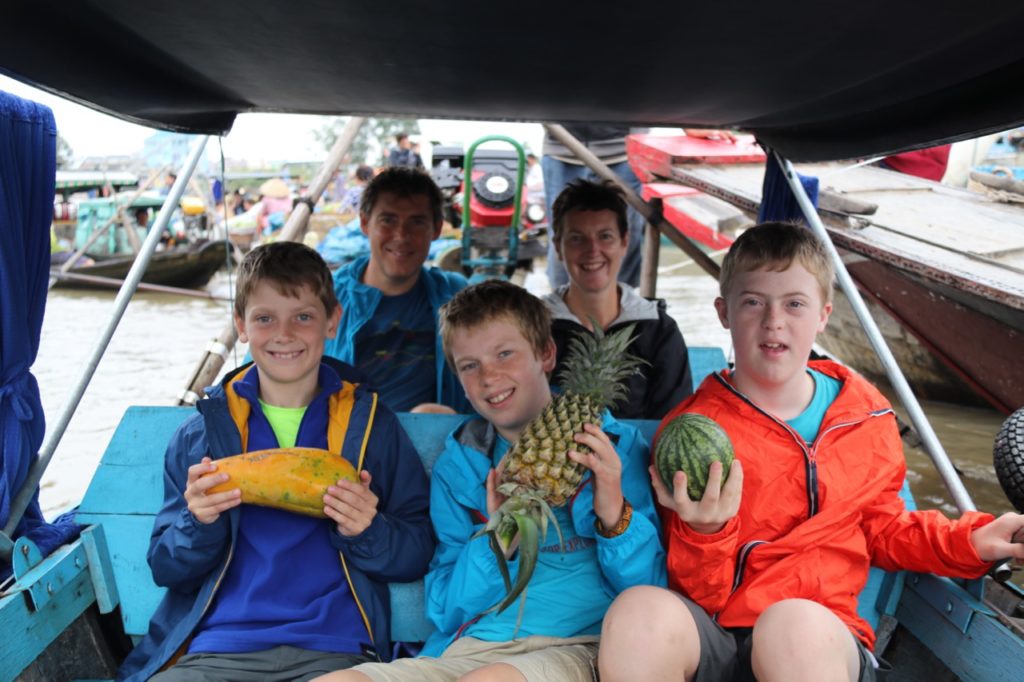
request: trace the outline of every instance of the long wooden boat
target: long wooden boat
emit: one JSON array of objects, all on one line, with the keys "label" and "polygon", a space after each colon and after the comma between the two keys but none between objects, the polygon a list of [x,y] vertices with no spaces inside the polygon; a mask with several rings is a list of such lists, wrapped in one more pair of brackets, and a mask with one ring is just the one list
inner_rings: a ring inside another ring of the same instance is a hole
[{"label": "long wooden boat", "polygon": [[[956,402],[985,401],[1007,414],[1024,404],[1024,363],[1006,361],[1024,356],[1024,205],[1002,203],[985,194],[959,189],[873,166],[850,167],[839,164],[797,164],[799,173],[820,178],[819,212],[881,328],[902,370],[921,397]],[[654,177],[671,180],[723,200],[755,217],[760,206],[764,163],[727,163],[674,152],[668,140],[635,135],[629,142],[634,164]],[[831,324],[819,340],[824,347],[875,380],[885,380],[884,371],[845,298],[839,292]]]},{"label": "long wooden boat", "polygon": [[[179,245],[155,254],[143,276],[142,281],[151,284],[183,288],[203,288],[216,272],[227,264],[228,246],[222,241],[204,241]],[[94,260],[93,264],[72,267],[68,272],[72,277],[63,276],[58,265],[50,269],[56,280],[54,286],[69,288],[110,288],[110,283],[101,281],[96,278],[107,280],[124,280],[134,261],[134,256],[113,256]]]},{"label": "long wooden boat", "polygon": [[[476,3],[450,13],[432,3],[406,3],[393,7],[350,0],[311,0],[295,13],[270,0],[214,3],[192,0],[157,5],[121,0],[69,3],[12,3],[0,25],[0,71],[132,121],[179,131],[224,135],[241,112],[286,112],[360,116],[371,111],[429,117],[558,121],[645,126],[722,127],[744,129],[788,159],[810,161],[865,157],[974,136],[1024,123],[1024,67],[1018,34],[1024,15],[1020,0],[996,0],[982,9],[967,2],[923,13],[917,4],[864,0],[854,12],[830,12],[828,31],[820,31],[821,4],[802,0],[771,5],[748,1],[731,8],[737,20],[723,24],[718,8],[694,3],[615,3],[581,14],[578,4],[525,1],[516,6],[521,15],[545,18],[531,26],[530,42],[543,49],[519,50],[507,59],[499,46],[522,44],[522,28],[508,25],[505,7]],[[139,634],[160,592],[145,587],[150,578],[137,546],[148,534],[160,469],[151,444],[165,441],[184,413],[168,408],[130,408],[94,477],[80,519],[88,524],[81,538],[42,558],[21,538],[12,557],[16,578],[0,599],[0,676],[45,679],[108,676]],[[964,583],[918,574],[880,575],[861,596],[862,609],[874,612],[881,637],[876,651],[895,663],[897,680],[998,680],[1019,678],[1024,659],[1020,591],[981,580]],[[910,282],[929,279],[909,256],[943,248],[846,215],[828,216],[833,237],[847,252],[898,271]],[[433,414],[420,423],[403,419],[425,459],[453,424]],[[761,183],[753,177],[725,192],[755,208]],[[947,299],[974,290],[968,282],[941,281]],[[618,46],[610,58],[593,59],[595,41]],[[64,671],[62,661],[98,661],[92,670]],[[95,27],[101,37],[83,49],[81,26]],[[686,68],[687,54],[713,67]],[[1004,371],[1020,353],[1004,356]],[[392,635],[422,637],[412,629]]]}]

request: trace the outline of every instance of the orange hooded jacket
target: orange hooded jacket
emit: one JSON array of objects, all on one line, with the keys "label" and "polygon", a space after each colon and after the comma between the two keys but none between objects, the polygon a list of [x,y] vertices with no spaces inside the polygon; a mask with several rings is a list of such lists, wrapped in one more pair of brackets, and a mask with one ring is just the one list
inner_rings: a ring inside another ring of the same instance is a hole
[{"label": "orange hooded jacket", "polygon": [[783,599],[802,598],[818,602],[833,611],[868,648],[873,647],[875,636],[869,624],[857,615],[857,598],[867,581],[869,566],[973,578],[983,575],[991,564],[982,561],[970,542],[971,531],[993,520],[991,515],[972,511],[953,521],[936,511],[907,512],[899,495],[906,469],[899,435],[891,405],[872,385],[855,373],[830,361],[813,361],[808,366],[843,382],[843,387],[824,417],[817,439],[809,445],[788,425],[763,411],[732,387],[725,372],[708,377],[693,395],[666,415],[658,430],[681,412],[695,412],[714,419],[726,430],[743,465],[744,481],[740,510],[717,534],[703,535],[691,530],[672,510],[660,509],[667,538],[669,585],[697,603],[726,627],[752,627],[765,608]]}]

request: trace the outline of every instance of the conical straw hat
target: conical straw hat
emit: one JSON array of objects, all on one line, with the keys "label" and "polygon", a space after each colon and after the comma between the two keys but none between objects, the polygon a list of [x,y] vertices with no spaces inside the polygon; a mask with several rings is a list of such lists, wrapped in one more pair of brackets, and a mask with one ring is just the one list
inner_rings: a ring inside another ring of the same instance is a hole
[{"label": "conical straw hat", "polygon": [[290,196],[290,191],[286,183],[279,178],[273,178],[261,184],[258,191],[264,196],[275,198],[284,198]]}]

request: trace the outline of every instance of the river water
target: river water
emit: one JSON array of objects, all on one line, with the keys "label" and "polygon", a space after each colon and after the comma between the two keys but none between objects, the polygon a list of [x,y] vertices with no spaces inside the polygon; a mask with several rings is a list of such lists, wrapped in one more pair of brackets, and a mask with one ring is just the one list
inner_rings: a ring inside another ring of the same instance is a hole
[{"label": "river water", "polygon": [[[103,451],[126,408],[133,405],[174,405],[208,341],[216,336],[231,317],[228,302],[140,292],[131,303],[43,479],[40,497],[44,511],[50,516],[79,502]],[[113,308],[114,292],[86,292],[55,289],[50,291],[38,358],[32,369],[38,380],[48,424],[54,423]],[[978,508],[997,513],[1012,510],[1000,488],[992,467],[992,444],[1003,418],[996,411],[925,402],[924,408],[948,453],[962,474],[967,488]],[[720,327],[712,305],[718,285],[674,249],[663,249],[657,294],[669,301],[669,311],[677,321],[689,345],[718,345],[730,356],[728,333]],[[920,508],[938,508],[953,516],[957,512],[927,455],[915,449],[906,449],[911,485]],[[228,276],[221,274],[211,282],[210,290],[225,297],[230,293]],[[532,274],[526,277],[527,287],[541,294],[546,288],[546,279]],[[225,366],[235,367],[245,353],[241,345]]]}]

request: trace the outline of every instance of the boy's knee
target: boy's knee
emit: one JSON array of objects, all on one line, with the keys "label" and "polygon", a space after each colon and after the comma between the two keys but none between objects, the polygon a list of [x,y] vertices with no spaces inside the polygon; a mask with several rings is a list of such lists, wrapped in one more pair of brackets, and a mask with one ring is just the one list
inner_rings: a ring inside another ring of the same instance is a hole
[{"label": "boy's knee", "polygon": [[616,598],[606,614],[602,630],[602,650],[606,645],[625,644],[630,640],[642,640],[644,650],[652,646],[648,632],[659,632],[659,642],[695,641],[699,635],[695,621],[686,604],[675,594],[665,589],[651,586],[636,586],[626,590]]},{"label": "boy's knee", "polygon": [[526,678],[515,666],[504,663],[497,663],[484,666],[462,676],[458,678],[458,682],[527,682]]},{"label": "boy's knee", "polygon": [[857,644],[847,627],[832,611],[818,603],[802,599],[788,599],[773,604],[761,614],[754,626],[751,661],[755,675],[765,679],[776,679],[774,674],[786,671],[794,675],[793,679],[806,679],[795,671],[824,675],[821,679],[843,679],[851,670],[855,671],[857,662]]}]

